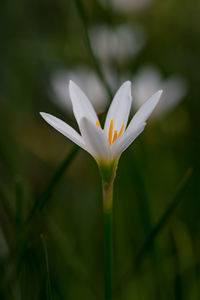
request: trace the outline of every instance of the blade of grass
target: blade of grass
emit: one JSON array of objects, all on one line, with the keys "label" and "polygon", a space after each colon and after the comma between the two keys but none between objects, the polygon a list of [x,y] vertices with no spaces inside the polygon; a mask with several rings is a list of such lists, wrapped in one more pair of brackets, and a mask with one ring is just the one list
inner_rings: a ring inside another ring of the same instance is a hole
[{"label": "blade of grass", "polygon": [[156,224],[153,228],[151,232],[143,244],[138,253],[130,270],[125,273],[121,278],[119,283],[117,287],[117,289],[124,284],[126,284],[132,277],[132,276],[142,262],[149,249],[158,235],[167,223],[180,202],[183,198],[182,197],[188,186],[191,181],[193,173],[193,169],[189,168],[184,175],[177,188],[167,208]]},{"label": "blade of grass", "polygon": [[42,234],[40,235],[44,251],[45,258],[46,270],[47,274],[46,289],[46,299],[48,300],[52,300],[52,299],[51,282],[50,277],[49,262],[47,248],[46,243],[46,239],[44,235]]},{"label": "blade of grass", "polygon": [[71,150],[68,154],[64,160],[57,169],[54,174],[45,191],[43,195],[36,200],[31,210],[27,219],[27,222],[31,220],[34,214],[39,210],[41,211],[50,199],[52,195],[57,184],[75,157],[79,149],[79,147],[75,145],[76,146],[73,146]]},{"label": "blade of grass", "polygon": [[86,41],[88,48],[90,54],[92,58],[96,72],[99,78],[107,91],[107,92],[111,102],[113,94],[112,93],[111,89],[106,80],[102,70],[100,66],[100,63],[98,58],[95,54],[92,47],[89,34],[88,24],[88,20],[83,4],[81,0],[75,0],[76,7],[79,14],[79,16],[82,22],[85,33]]},{"label": "blade of grass", "polygon": [[39,209],[42,210],[46,204],[47,202],[51,197],[55,188],[55,187],[65,172],[68,167],[69,167],[71,162],[72,162],[80,148],[79,147],[75,145],[76,146],[73,146],[70,152],[65,159],[58,168],[54,174],[43,196],[43,198],[39,206]]},{"label": "blade of grass", "polygon": [[178,187],[167,208],[157,223],[153,228],[150,234],[144,243],[136,257],[136,261],[135,265],[138,266],[142,261],[145,255],[152,244],[154,240],[166,224],[174,211],[176,209],[182,198],[183,194],[188,186],[188,182],[189,183],[193,173],[193,169],[189,168],[186,172]]},{"label": "blade of grass", "polygon": [[179,259],[179,255],[175,239],[172,232],[170,232],[170,241],[172,254],[174,273],[173,283],[174,289],[175,299],[184,299],[183,294],[183,281],[181,272],[181,268]]}]

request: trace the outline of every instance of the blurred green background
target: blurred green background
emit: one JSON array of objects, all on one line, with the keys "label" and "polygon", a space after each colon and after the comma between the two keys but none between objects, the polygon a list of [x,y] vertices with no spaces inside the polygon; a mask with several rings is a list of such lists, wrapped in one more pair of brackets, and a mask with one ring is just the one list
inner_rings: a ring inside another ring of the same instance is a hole
[{"label": "blurred green background", "polygon": [[133,82],[133,112],[158,89],[163,88],[164,92],[158,108],[151,117],[144,132],[121,157],[115,184],[114,201],[114,299],[122,300],[169,299],[200,300],[200,228],[199,155],[200,33],[200,2],[196,0],[112,0],[108,1],[33,0],[26,1],[2,0],[0,4],[0,212],[0,299],[18,300],[51,299],[104,299],[104,257],[103,218],[100,179],[95,161],[83,150],[76,150],[72,143],[44,122],[39,114],[40,110],[51,113],[77,128],[71,110],[68,94],[68,81],[73,78],[87,94],[100,114],[106,111],[111,97],[123,81],[128,79]]}]

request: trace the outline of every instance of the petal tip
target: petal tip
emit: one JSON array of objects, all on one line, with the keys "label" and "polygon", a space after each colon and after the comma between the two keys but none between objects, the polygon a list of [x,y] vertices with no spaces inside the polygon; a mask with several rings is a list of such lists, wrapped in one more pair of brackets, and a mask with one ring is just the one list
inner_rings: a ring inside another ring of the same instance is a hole
[{"label": "petal tip", "polygon": [[48,123],[53,119],[51,118],[55,118],[55,117],[48,113],[42,112],[40,112],[41,117]]},{"label": "petal tip", "polygon": [[42,112],[38,113],[40,114],[42,118],[44,118],[48,116],[48,113]]},{"label": "petal tip", "polygon": [[128,80],[124,82],[123,85],[129,87],[130,89],[131,85],[131,82],[132,81]]},{"label": "petal tip", "polygon": [[70,80],[69,83],[69,92],[72,100],[72,95],[77,95],[78,93],[80,97],[80,93],[82,94],[83,92],[81,88],[72,80]]},{"label": "petal tip", "polygon": [[76,91],[77,89],[80,90],[79,86],[72,80],[69,80],[69,91],[71,92],[72,91]]},{"label": "petal tip", "polygon": [[156,106],[159,101],[163,92],[163,90],[160,90],[156,92],[158,93],[155,94],[156,97],[155,101],[156,99],[155,103],[156,101]]},{"label": "petal tip", "polygon": [[152,103],[156,104],[155,105],[155,107],[158,103],[163,92],[163,90],[159,90],[149,99],[152,99]]},{"label": "petal tip", "polygon": [[69,88],[75,86],[77,84],[73,83],[75,82],[70,79],[69,82]]}]

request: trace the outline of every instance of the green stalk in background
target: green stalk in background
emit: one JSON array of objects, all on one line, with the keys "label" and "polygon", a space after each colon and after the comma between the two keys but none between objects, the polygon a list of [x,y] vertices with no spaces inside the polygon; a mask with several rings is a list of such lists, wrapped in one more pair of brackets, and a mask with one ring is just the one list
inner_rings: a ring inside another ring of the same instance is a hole
[{"label": "green stalk in background", "polygon": [[42,234],[39,236],[41,237],[42,245],[44,250],[45,260],[47,276],[46,283],[46,299],[48,300],[52,300],[52,299],[51,282],[50,277],[49,262],[47,249],[46,242],[46,237]]},{"label": "green stalk in background", "polygon": [[111,102],[112,96],[112,91],[105,77],[98,58],[94,52],[92,48],[91,41],[90,41],[88,25],[88,20],[83,4],[81,0],[75,0],[75,4],[81,20],[82,22],[85,33],[86,42],[88,49],[90,55],[92,59],[96,73],[104,86],[106,90]]}]

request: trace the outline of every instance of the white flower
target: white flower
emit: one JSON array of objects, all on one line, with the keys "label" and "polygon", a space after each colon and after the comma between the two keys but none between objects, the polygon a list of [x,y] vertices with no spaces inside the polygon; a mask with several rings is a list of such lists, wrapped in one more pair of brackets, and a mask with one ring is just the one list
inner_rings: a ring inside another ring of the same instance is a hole
[{"label": "white flower", "polygon": [[72,112],[72,106],[69,93],[67,84],[69,81],[71,79],[79,84],[83,86],[86,93],[92,101],[92,104],[97,112],[100,113],[104,112],[108,106],[108,100],[106,100],[106,95],[107,95],[106,91],[104,87],[95,73],[91,70],[87,68],[83,67],[79,67],[69,70],[58,70],[53,73],[51,77],[51,83],[53,90],[52,100],[69,114],[73,113]]},{"label": "white flower", "polygon": [[92,46],[95,53],[100,58],[102,62],[108,64],[113,61],[122,62],[127,60],[137,54],[142,48],[145,44],[146,40],[146,36],[144,30],[139,26],[134,25],[134,26],[121,25],[114,28],[110,28],[110,27],[104,24],[100,24],[90,28],[90,34]]},{"label": "white flower", "polygon": [[184,79],[176,75],[171,76],[164,80],[161,73],[158,68],[153,66],[149,65],[141,68],[133,79],[134,83],[133,98],[134,99],[133,104],[136,109],[142,105],[146,100],[154,91],[159,89],[163,89],[162,101],[161,102],[156,109],[153,115],[155,117],[161,116],[169,111],[175,107],[183,98],[187,90],[187,87]]},{"label": "white flower", "polygon": [[152,96],[139,110],[133,117],[126,129],[132,101],[131,92],[131,84],[128,80],[119,88],[112,102],[108,111],[103,130],[100,124],[98,117],[92,105],[87,97],[79,87],[72,81],[69,82],[69,91],[72,103],[73,111],[80,130],[81,135],[70,126],[61,120],[47,113],[41,113],[42,116],[48,123],[65,136],[74,142],[93,156],[99,164],[112,162],[118,159],[122,153],[137,137],[143,130],[146,124],[146,121],[154,109],[158,102],[161,95],[162,91],[159,91]]}]

